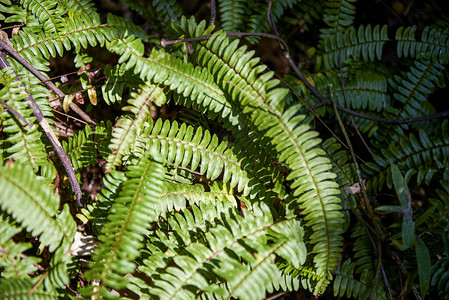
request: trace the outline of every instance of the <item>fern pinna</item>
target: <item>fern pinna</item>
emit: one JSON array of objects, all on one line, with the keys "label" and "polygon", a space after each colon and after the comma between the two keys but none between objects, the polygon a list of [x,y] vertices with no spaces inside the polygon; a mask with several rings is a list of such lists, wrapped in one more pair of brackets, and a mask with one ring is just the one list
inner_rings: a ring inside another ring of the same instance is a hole
[{"label": "fern pinna", "polygon": [[[12,67],[0,68],[0,297],[44,299],[70,297],[168,299],[262,299],[270,296],[311,294],[364,299],[392,299],[413,293],[417,297],[447,296],[448,279],[448,121],[438,122],[432,117],[442,106],[431,98],[446,85],[449,43],[446,18],[422,29],[407,23],[394,27],[362,21],[358,11],[368,4],[352,0],[289,0],[257,1],[223,0],[200,3],[196,16],[203,16],[206,7],[211,9],[210,22],[184,17],[186,6],[180,1],[123,1],[126,5],[114,8],[140,24],[104,11],[103,2],[77,1],[0,0],[1,36],[9,36],[14,50],[44,76],[39,78],[0,48],[1,53]],[[76,207],[67,179],[26,102],[28,90],[59,138],[84,190],[84,208]],[[307,78],[301,82],[293,72],[298,65],[290,60],[291,72],[282,78],[256,57],[261,33],[279,33],[286,41],[278,52],[287,60],[307,50],[299,66]],[[69,81],[56,84],[68,96],[55,95],[41,83],[58,80],[61,74],[56,64],[73,60],[74,69],[67,72]],[[70,100],[90,99],[82,108],[98,122],[86,124],[69,114]],[[231,31],[259,33],[239,41]],[[315,37],[305,44],[295,34],[297,30]],[[340,137],[354,139],[354,148]],[[344,124],[335,122],[339,109]],[[94,238],[95,250],[88,247]],[[327,106],[335,102],[337,111]]]}]

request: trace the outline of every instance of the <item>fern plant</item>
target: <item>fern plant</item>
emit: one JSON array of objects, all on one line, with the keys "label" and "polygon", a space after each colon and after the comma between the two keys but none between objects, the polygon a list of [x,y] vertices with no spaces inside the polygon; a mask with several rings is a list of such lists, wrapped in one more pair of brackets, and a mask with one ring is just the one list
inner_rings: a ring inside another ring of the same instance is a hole
[{"label": "fern plant", "polygon": [[[439,106],[431,98],[436,89],[444,89],[447,77],[448,49],[447,30],[435,24],[419,31],[413,25],[389,29],[386,25],[361,23],[357,20],[359,5],[356,0],[302,1],[272,1],[268,2],[218,1],[215,25],[185,15],[177,1],[126,1],[128,13],[143,19],[147,32],[130,20],[108,13],[90,1],[0,1],[1,24],[15,52],[0,48],[2,56],[12,67],[1,67],[0,127],[0,293],[1,297],[58,298],[68,297],[169,299],[214,298],[262,299],[277,292],[294,294],[303,289],[311,294],[364,299],[390,299],[413,293],[417,298],[442,294],[447,290],[448,123],[424,117],[418,125],[411,124],[413,118],[434,114]],[[305,82],[292,73],[281,78],[255,55],[260,36],[248,36],[244,42],[227,34],[232,31],[265,33],[276,28],[292,49],[281,48],[287,59],[295,58],[299,49],[284,29],[301,24],[302,31],[321,25],[308,59],[315,68],[307,71]],[[83,207],[77,207],[66,176],[42,131],[63,129],[62,144],[84,190]],[[77,71],[68,73],[70,80],[59,83],[60,93],[55,97],[34,74],[41,71],[50,82],[60,77],[54,62],[71,63]],[[73,99],[81,100],[88,99],[82,108],[96,119],[97,124],[86,124],[66,111]],[[41,129],[25,99],[28,93],[34,98],[51,127]],[[387,47],[396,47],[397,65],[389,65]],[[17,54],[37,69],[32,73]],[[351,147],[350,141],[360,138],[365,142]],[[179,41],[159,40],[168,36]],[[360,134],[348,137],[347,130]],[[341,113],[344,123],[336,122]],[[184,45],[166,46],[180,41]]]}]

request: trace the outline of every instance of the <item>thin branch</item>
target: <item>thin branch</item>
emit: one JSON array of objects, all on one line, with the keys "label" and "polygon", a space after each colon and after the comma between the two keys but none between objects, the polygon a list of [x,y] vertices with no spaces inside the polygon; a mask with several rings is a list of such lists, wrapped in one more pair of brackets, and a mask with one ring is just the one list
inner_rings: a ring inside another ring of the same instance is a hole
[{"label": "thin branch", "polygon": [[12,114],[17,118],[26,124],[30,129],[34,129],[36,127],[27,120],[19,113],[6,103],[2,100],[0,100],[0,104],[3,106]]},{"label": "thin branch", "polygon": [[[35,76],[40,80],[51,90],[59,97],[64,99],[65,95],[52,81],[47,78],[40,72],[29,63],[22,57],[11,47],[3,40],[0,40],[0,50],[4,50],[18,62],[22,65]],[[74,111],[83,119],[90,124],[95,125],[96,123],[83,111],[74,103],[70,103],[70,108]]]},{"label": "thin branch", "polygon": [[210,4],[211,10],[211,17],[209,25],[210,26],[214,25],[216,16],[216,2],[215,0],[211,0]]},{"label": "thin branch", "polygon": [[[339,61],[339,67],[341,82],[343,94],[346,105],[348,109],[350,108],[346,92],[344,80],[343,76],[342,67],[341,55],[340,54]],[[367,148],[368,152],[373,156],[373,152],[372,151],[368,145],[358,129],[352,116],[351,114],[350,117],[349,115],[352,124],[357,134],[366,148]]]},{"label": "thin branch", "polygon": [[[75,174],[73,166],[70,161],[68,156],[61,145],[58,139],[45,118],[42,112],[33,98],[29,92],[21,82],[17,76],[14,81],[20,82],[19,87],[23,87],[25,92],[28,96],[23,100],[28,101],[29,106],[33,111],[34,115],[50,141],[55,151],[58,155],[64,168],[66,171],[69,181],[71,187],[76,197],[78,205],[81,207],[82,206],[81,202],[82,194],[80,186]],[[11,66],[5,57],[3,51],[0,51],[0,69],[6,68]]]}]

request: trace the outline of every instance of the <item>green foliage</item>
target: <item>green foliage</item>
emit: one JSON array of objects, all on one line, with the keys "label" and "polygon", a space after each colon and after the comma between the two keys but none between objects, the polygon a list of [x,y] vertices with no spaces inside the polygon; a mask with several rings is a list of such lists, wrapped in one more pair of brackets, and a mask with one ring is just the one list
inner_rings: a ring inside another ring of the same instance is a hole
[{"label": "green foliage", "polygon": [[[97,93],[98,105],[87,104],[82,108],[99,121],[96,127],[60,117],[58,99],[18,62],[5,55],[12,67],[0,70],[0,99],[37,127],[32,129],[0,106],[0,297],[44,299],[81,296],[94,298],[261,299],[282,291],[294,295],[301,289],[316,295],[326,293],[336,297],[384,299],[411,295],[433,297],[449,294],[449,240],[448,121],[424,120],[416,124],[390,124],[377,118],[414,118],[436,113],[442,106],[432,96],[447,86],[448,32],[439,22],[421,29],[407,25],[391,29],[381,24],[369,24],[357,18],[362,3],[355,0],[271,1],[270,9],[264,1],[217,0],[217,19],[213,27],[186,14],[204,17],[205,2],[193,13],[177,1],[122,1],[130,7],[119,7],[143,26],[100,9],[100,4],[88,0],[34,1],[0,1],[1,24],[21,25],[10,40],[17,53],[52,80],[67,71],[71,80],[60,88],[78,96],[92,86]],[[244,41],[226,36],[228,31],[273,32],[267,15],[269,11],[281,37],[285,38],[293,58],[307,51],[299,67],[313,69],[305,72],[308,81],[323,96],[360,115],[353,118],[341,111],[346,129],[338,127],[334,112],[292,74],[281,78],[255,55],[260,37],[249,36]],[[75,206],[65,175],[26,101],[28,90],[54,128],[67,130],[61,142],[85,190],[82,209]],[[210,35],[174,47],[154,38],[195,38]],[[294,30],[309,31],[314,36],[307,45],[297,39]],[[343,131],[350,133],[355,155],[343,141]],[[88,234],[94,237],[96,249],[87,249]],[[82,248],[88,257],[79,258],[77,248]],[[311,113],[310,105],[322,106]],[[359,142],[358,131],[366,144]]]}]

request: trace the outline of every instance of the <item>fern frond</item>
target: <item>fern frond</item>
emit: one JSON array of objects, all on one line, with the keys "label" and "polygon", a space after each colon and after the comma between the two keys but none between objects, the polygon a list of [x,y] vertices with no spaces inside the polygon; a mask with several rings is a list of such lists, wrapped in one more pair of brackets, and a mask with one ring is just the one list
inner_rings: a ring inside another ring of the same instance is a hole
[{"label": "fern frond", "polygon": [[234,196],[230,186],[225,184],[221,185],[216,182],[212,185],[208,186],[208,190],[206,191],[204,186],[200,184],[183,184],[168,182],[164,182],[163,191],[161,198],[163,204],[167,206],[167,212],[173,209],[178,210],[186,208],[189,204],[191,205],[200,202],[212,202],[212,203],[229,201],[237,207],[237,201]]},{"label": "fern frond", "polygon": [[[268,206],[254,206],[254,211],[244,211],[244,216],[239,216],[235,210],[230,210],[222,213],[222,219],[216,220],[203,230],[201,241],[188,244],[184,246],[180,245],[173,250],[177,252],[170,261],[160,261],[163,265],[155,263],[155,256],[151,256],[151,260],[144,261],[147,266],[138,269],[150,271],[157,266],[160,276],[154,277],[151,293],[163,298],[167,297],[182,298],[187,296],[191,297],[203,291],[207,292],[212,290],[223,297],[241,297],[247,299],[258,299],[264,296],[267,288],[273,282],[277,281],[279,272],[274,262],[276,254],[294,261],[300,264],[306,260],[305,245],[302,240],[303,230],[295,218],[273,223]],[[188,210],[183,211],[188,214],[185,219],[189,224],[178,226],[172,230],[187,237],[184,228],[192,227],[196,219],[189,215]],[[227,281],[226,286],[212,286],[223,279]],[[195,216],[202,213],[197,209]]]},{"label": "fern frond", "polygon": [[323,57],[326,69],[338,68],[339,64],[339,60],[344,61],[352,56],[363,58],[366,61],[373,61],[377,58],[379,60],[381,59],[383,46],[386,42],[390,41],[387,34],[387,26],[385,25],[381,27],[377,25],[373,28],[369,23],[366,27],[362,25],[356,30],[353,26],[341,33],[337,33],[323,40],[322,44],[323,52]]},{"label": "fern frond", "polygon": [[374,256],[375,251],[368,235],[364,227],[358,222],[357,222],[352,231],[351,237],[355,239],[353,249],[356,268],[356,273],[361,273],[365,270],[372,273],[375,271],[375,265],[376,259]]},{"label": "fern frond", "polygon": [[0,267],[2,270],[2,277],[7,279],[10,278],[28,278],[28,274],[34,273],[37,269],[36,264],[42,260],[38,257],[22,255],[23,253],[31,248],[31,243],[25,242],[15,243],[12,238],[13,236],[22,231],[22,228],[13,223],[10,218],[6,218],[2,213],[0,216],[0,231],[2,234],[0,237],[0,247],[1,251],[0,260]]},{"label": "fern frond", "polygon": [[447,299],[447,296],[449,292],[449,257],[446,256],[441,259],[440,259],[433,265],[432,266],[431,271],[432,277],[431,281],[431,285],[436,287],[440,295],[445,295],[445,299]]},{"label": "fern frond", "polygon": [[[374,155],[374,162],[370,162],[362,166],[369,181],[367,186],[375,191],[379,191],[386,182],[390,189],[392,185],[392,179],[389,170],[391,164],[397,164],[401,170],[405,173],[405,178],[407,182],[412,177],[416,175],[416,180],[417,184],[425,183],[429,184],[434,175],[440,171],[447,173],[449,164],[448,157],[446,154],[449,150],[449,136],[443,135],[442,137],[430,139],[424,131],[419,130],[419,138],[410,133],[408,141],[401,139],[399,147],[393,144],[383,151],[381,156]],[[442,124],[447,127],[447,120]]]},{"label": "fern frond", "polygon": [[15,162],[12,167],[1,167],[0,176],[0,188],[2,192],[0,199],[1,208],[9,214],[16,220],[21,223],[23,227],[35,237],[39,236],[39,240],[53,252],[62,243],[61,247],[67,251],[73,239],[76,229],[76,225],[71,216],[68,205],[64,205],[62,212],[58,214],[57,211],[59,207],[59,197],[53,193],[52,188],[46,184],[45,180],[34,174],[29,166]]},{"label": "fern frond", "polygon": [[182,13],[182,10],[176,0],[153,0],[152,3],[153,6],[159,14],[157,14],[162,16],[163,20],[168,21],[172,23],[178,23],[180,17]]},{"label": "fern frond", "polygon": [[[341,244],[341,217],[337,186],[331,179],[336,176],[329,172],[330,168],[329,161],[321,156],[323,152],[314,148],[320,141],[316,139],[317,133],[313,132],[307,124],[300,124],[305,116],[297,115],[300,107],[294,106],[284,111],[284,100],[287,90],[274,87],[279,84],[279,80],[273,79],[273,72],[261,73],[267,69],[265,65],[257,65],[259,58],[253,58],[254,51],[246,52],[246,46],[238,47],[238,39],[231,43],[224,33],[219,31],[211,36],[209,40],[196,43],[197,62],[213,72],[216,81],[230,98],[241,106],[243,114],[248,114],[252,122],[260,131],[264,132],[279,153],[279,162],[286,164],[292,170],[286,180],[293,180],[292,188],[296,197],[291,205],[303,207],[307,222],[305,225],[313,229],[310,241],[314,244],[315,262],[320,272],[326,273],[335,266]],[[185,28],[186,34],[190,32],[186,28],[197,27],[193,20],[181,19],[181,26]]]},{"label": "fern frond", "polygon": [[202,112],[207,106],[210,111],[220,115],[224,118],[228,117],[232,119],[231,124],[237,124],[239,120],[231,115],[231,106],[224,96],[220,88],[214,83],[213,78],[206,68],[195,67],[189,63],[184,64],[180,58],[176,58],[167,53],[163,49],[159,50],[153,49],[149,57],[144,57],[144,47],[141,41],[132,36],[125,39],[120,39],[110,44],[110,50],[121,55],[119,63],[127,62],[125,68],[128,70],[134,68],[134,73],[141,75],[143,80],[150,80],[156,84],[161,84],[168,87],[178,93],[183,95],[185,99],[190,98],[190,102],[185,104],[192,107],[193,98]]},{"label": "fern frond", "polygon": [[124,65],[118,65],[111,67],[110,65],[106,65],[103,72],[106,77],[106,81],[102,87],[102,94],[103,98],[108,105],[110,105],[117,102],[122,103],[123,95],[125,88],[129,89],[130,93],[136,92],[140,85],[144,84],[140,77],[134,74],[130,71],[126,69]]},{"label": "fern frond", "polygon": [[389,81],[390,85],[395,92],[394,95],[395,99],[401,102],[402,106],[398,109],[393,111],[394,114],[404,119],[418,117],[423,115],[427,115],[427,111],[423,112],[423,102],[427,101],[429,96],[437,85],[441,86],[441,83],[444,83],[444,66],[436,61],[432,62],[428,60],[414,61],[414,67],[411,67],[410,71],[402,76],[397,75]]},{"label": "fern frond", "polygon": [[94,164],[97,158],[97,154],[94,141],[93,140],[93,134],[91,129],[89,125],[86,125],[84,130],[80,131],[72,137],[69,138],[67,142],[63,140],[62,145],[70,159],[75,170],[75,171],[83,167],[86,167]]},{"label": "fern frond", "polygon": [[425,27],[421,35],[421,41],[417,40],[415,35],[417,27],[415,25],[410,27],[400,27],[396,32],[396,40],[398,41],[397,52],[399,58],[404,57],[409,57],[419,59],[437,60],[442,64],[447,64],[449,61],[449,35],[447,29],[429,26]]},{"label": "fern frond", "polygon": [[240,31],[243,27],[245,23],[245,17],[247,12],[248,6],[248,2],[243,0],[223,0],[219,2],[220,17],[222,24],[224,30],[230,32],[235,32]]},{"label": "fern frond", "polygon": [[321,40],[335,36],[339,33],[342,33],[348,27],[353,25],[354,20],[354,16],[356,11],[355,7],[353,3],[358,1],[356,0],[327,0],[327,6],[324,10],[324,14],[322,17],[322,19],[326,24],[329,28],[320,29],[320,36]]},{"label": "fern frond", "polygon": [[[373,281],[373,274],[366,270],[360,275],[360,279],[356,279],[354,276],[354,272],[355,264],[351,263],[350,258],[339,265],[339,266],[335,273],[336,274],[333,287],[334,287],[334,296],[338,295],[342,298],[345,294],[348,297],[352,297],[360,299],[369,299],[372,287]],[[373,295],[375,299],[388,299],[386,292],[380,284],[375,288]]]},{"label": "fern frond", "polygon": [[155,149],[165,157],[168,162],[194,171],[198,169],[200,173],[209,179],[214,180],[223,173],[222,183],[230,183],[231,187],[243,192],[246,197],[250,192],[252,197],[258,196],[260,200],[265,199],[266,201],[273,196],[269,191],[267,177],[270,178],[270,174],[265,170],[254,167],[250,169],[245,169],[233,148],[229,148],[227,140],[220,142],[215,134],[211,136],[210,132],[199,127],[195,130],[192,126],[187,126],[184,122],[180,127],[176,121],[170,123],[169,119],[163,123],[161,119],[157,119],[156,123],[148,122],[148,126],[141,135],[144,143],[143,149]]},{"label": "fern frond", "polygon": [[99,238],[101,243],[95,251],[92,261],[91,267],[85,278],[101,280],[100,287],[95,291],[92,286],[85,293],[110,297],[111,295],[107,288],[119,289],[127,285],[127,280],[122,276],[133,271],[135,266],[132,261],[139,255],[139,249],[142,245],[142,238],[148,231],[150,224],[156,220],[161,210],[159,199],[164,171],[162,165],[155,161],[145,158],[138,165],[128,167],[126,173],[127,180],[122,183],[120,190],[111,207],[108,216],[108,221],[103,227]]},{"label": "fern frond", "polygon": [[132,112],[132,117],[129,115],[125,115],[118,120],[112,133],[112,138],[110,142],[109,147],[113,152],[108,156],[106,170],[110,170],[114,167],[120,165],[123,156],[127,154],[139,133],[143,128],[144,124],[150,117],[150,103],[152,102],[164,104],[165,100],[165,95],[159,87],[155,85],[147,85],[141,86],[142,90],[140,94],[134,92],[128,102],[129,106],[122,107],[123,112]]},{"label": "fern frond", "polygon": [[[6,152],[10,154],[6,157],[17,161],[26,162],[32,167],[37,170],[38,167],[47,164],[47,154],[45,150],[45,146],[42,141],[42,133],[36,129],[26,129],[16,118],[11,116],[9,112],[5,111],[0,114],[0,120],[4,120],[2,125],[4,126],[3,131],[8,134],[5,142]],[[23,100],[27,97],[24,87],[20,87],[21,81],[14,81],[16,77],[11,69],[5,68],[0,71],[1,81],[4,87],[0,91],[0,98],[11,107],[25,118],[32,124],[36,121],[32,109],[29,108],[27,102]]]},{"label": "fern frond", "polygon": [[13,279],[0,279],[0,298],[5,299],[31,299],[29,300],[38,299],[43,299],[41,300],[50,299],[60,299],[59,295],[52,291],[46,291],[42,290],[42,285],[35,290],[31,293],[32,290],[35,283],[33,280],[28,278],[24,279],[15,278]]}]

